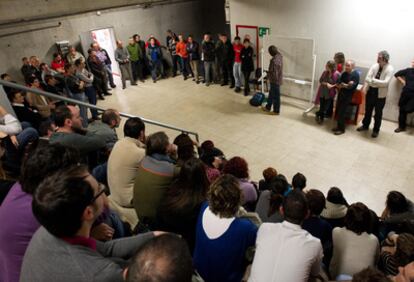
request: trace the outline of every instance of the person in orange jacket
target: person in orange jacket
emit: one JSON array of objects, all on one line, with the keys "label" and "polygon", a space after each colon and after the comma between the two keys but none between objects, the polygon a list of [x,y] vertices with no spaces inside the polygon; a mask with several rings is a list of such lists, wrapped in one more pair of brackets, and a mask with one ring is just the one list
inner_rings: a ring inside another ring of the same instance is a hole
[{"label": "person in orange jacket", "polygon": [[189,74],[192,72],[189,66],[188,51],[187,53],[186,43],[184,40],[183,34],[178,36],[179,40],[179,41],[176,46],[176,52],[179,57],[180,65],[180,70],[184,78],[184,80],[187,80]]}]

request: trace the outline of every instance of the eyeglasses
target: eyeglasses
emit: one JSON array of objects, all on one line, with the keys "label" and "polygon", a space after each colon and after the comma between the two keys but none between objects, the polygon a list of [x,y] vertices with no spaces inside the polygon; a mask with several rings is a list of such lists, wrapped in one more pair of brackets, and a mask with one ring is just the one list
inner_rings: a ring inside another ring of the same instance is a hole
[{"label": "eyeglasses", "polygon": [[98,186],[99,191],[98,192],[92,199],[90,203],[93,204],[101,195],[107,191],[107,187],[104,184],[100,183],[99,184],[99,188]]}]

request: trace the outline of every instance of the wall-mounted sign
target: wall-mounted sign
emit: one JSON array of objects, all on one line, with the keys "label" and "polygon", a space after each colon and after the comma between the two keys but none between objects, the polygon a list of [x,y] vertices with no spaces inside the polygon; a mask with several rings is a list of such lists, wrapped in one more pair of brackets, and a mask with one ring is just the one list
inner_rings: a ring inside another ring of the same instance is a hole
[{"label": "wall-mounted sign", "polygon": [[270,28],[266,27],[260,27],[258,28],[259,30],[259,37],[264,37],[264,35],[269,34],[270,34]]}]

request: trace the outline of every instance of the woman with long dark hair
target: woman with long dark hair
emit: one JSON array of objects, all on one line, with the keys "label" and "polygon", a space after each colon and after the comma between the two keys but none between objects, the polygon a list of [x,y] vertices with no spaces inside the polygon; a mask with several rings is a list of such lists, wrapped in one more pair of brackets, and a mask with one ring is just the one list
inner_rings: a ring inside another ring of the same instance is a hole
[{"label": "woman with long dark hair", "polygon": [[200,159],[193,158],[186,161],[182,166],[178,179],[175,180],[168,189],[160,207],[158,208],[158,229],[176,233],[182,235],[189,245],[191,251],[193,250],[195,241],[195,228],[201,204],[206,200],[206,196],[209,185],[210,184],[207,177],[204,164]]},{"label": "woman with long dark hair", "polygon": [[263,222],[268,222],[277,223],[283,221],[283,216],[279,213],[279,209],[282,205],[284,200],[284,196],[289,187],[288,183],[283,177],[277,176],[270,182],[269,186],[270,190],[266,190],[261,193],[256,207],[256,211]]}]

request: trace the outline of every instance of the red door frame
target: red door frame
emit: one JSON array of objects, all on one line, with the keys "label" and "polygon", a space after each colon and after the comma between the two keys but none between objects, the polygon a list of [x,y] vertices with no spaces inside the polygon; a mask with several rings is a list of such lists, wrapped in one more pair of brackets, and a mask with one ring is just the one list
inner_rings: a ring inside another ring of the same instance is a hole
[{"label": "red door frame", "polygon": [[[259,33],[258,26],[240,25],[236,25],[236,34],[238,37],[239,33],[239,28],[255,29],[256,31],[256,55],[257,65],[259,68],[259,59],[260,55],[259,50]],[[263,67],[262,65],[261,67]]]}]

